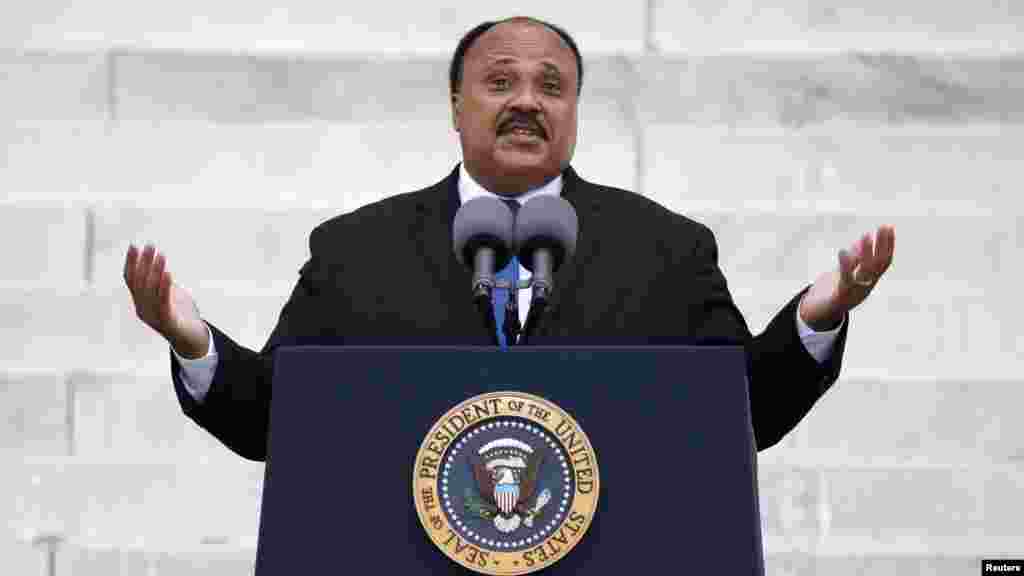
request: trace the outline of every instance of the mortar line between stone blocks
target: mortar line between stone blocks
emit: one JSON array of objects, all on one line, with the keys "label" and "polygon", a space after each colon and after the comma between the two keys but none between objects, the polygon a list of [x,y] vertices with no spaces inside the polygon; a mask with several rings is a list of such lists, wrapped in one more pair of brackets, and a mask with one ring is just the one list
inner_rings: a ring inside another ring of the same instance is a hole
[{"label": "mortar line between stone blocks", "polygon": [[56,576],[56,554],[57,552],[55,543],[47,545],[46,556],[46,568],[48,576]]},{"label": "mortar line between stone blocks", "polygon": [[658,48],[655,43],[654,32],[654,23],[656,7],[656,0],[647,0],[645,10],[644,33],[644,52],[650,54],[658,52]]},{"label": "mortar line between stone blocks", "polygon": [[85,212],[85,227],[83,272],[85,285],[89,288],[93,287],[95,270],[96,219],[95,207],[91,205],[86,207]]},{"label": "mortar line between stone blocks", "polygon": [[820,550],[824,548],[827,541],[830,530],[831,516],[829,487],[824,468],[818,467],[817,472],[818,476],[819,490],[818,514],[819,528],[816,550]]},{"label": "mortar line between stone blocks", "polygon": [[108,136],[117,120],[117,83],[116,56],[114,50],[110,49],[105,53],[106,69],[106,102],[107,112],[105,126]]},{"label": "mortar line between stone blocks", "polygon": [[72,371],[64,374],[65,387],[66,413],[66,425],[65,429],[66,433],[66,444],[68,456],[72,457],[76,455],[75,436],[75,408],[76,400],[75,396],[74,375]]}]

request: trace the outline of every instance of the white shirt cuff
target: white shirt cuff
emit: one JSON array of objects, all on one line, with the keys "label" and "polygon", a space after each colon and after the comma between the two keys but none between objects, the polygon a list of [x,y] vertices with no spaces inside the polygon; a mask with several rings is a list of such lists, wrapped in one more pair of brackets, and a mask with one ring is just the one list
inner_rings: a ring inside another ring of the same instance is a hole
[{"label": "white shirt cuff", "polygon": [[796,314],[796,325],[800,339],[808,353],[820,364],[825,362],[830,358],[833,351],[834,344],[839,332],[845,324],[846,319],[845,317],[835,329],[824,331],[816,331],[805,323],[800,316],[798,307]]},{"label": "white shirt cuff", "polygon": [[206,355],[197,359],[189,359],[181,357],[171,346],[171,351],[181,366],[179,375],[186,389],[196,402],[202,403],[210,388],[216,370],[218,357],[213,341],[212,332],[208,325],[209,345]]}]

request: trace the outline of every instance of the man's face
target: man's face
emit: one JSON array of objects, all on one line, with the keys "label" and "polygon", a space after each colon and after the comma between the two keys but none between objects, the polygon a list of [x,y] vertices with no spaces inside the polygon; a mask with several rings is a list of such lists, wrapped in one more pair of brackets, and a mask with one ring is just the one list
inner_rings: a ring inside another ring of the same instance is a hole
[{"label": "man's face", "polygon": [[506,22],[495,26],[478,38],[465,55],[461,86],[452,99],[455,128],[459,133],[466,170],[482,185],[496,194],[514,196],[541,185],[555,177],[569,164],[575,148],[577,124],[577,89],[578,77],[574,53],[555,32],[541,25],[525,22]]}]

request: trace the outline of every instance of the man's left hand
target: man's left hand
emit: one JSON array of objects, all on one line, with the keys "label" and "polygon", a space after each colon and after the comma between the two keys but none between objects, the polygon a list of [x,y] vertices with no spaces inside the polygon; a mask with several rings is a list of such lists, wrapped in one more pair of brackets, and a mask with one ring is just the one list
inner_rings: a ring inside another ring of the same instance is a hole
[{"label": "man's left hand", "polygon": [[803,298],[799,307],[799,313],[803,321],[813,329],[820,331],[834,329],[842,322],[848,312],[865,300],[892,262],[895,242],[895,232],[893,226],[880,226],[874,238],[868,233],[853,243],[849,250],[839,250],[839,269],[821,274]]}]

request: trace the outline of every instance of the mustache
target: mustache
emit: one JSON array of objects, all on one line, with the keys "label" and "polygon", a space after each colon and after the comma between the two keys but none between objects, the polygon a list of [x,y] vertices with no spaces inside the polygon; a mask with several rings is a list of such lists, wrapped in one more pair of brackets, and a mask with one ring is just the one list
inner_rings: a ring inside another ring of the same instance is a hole
[{"label": "mustache", "polygon": [[547,133],[542,124],[533,116],[522,114],[513,114],[498,124],[498,133],[502,134],[517,128],[522,128],[534,131],[540,135],[543,139],[547,139]]}]

